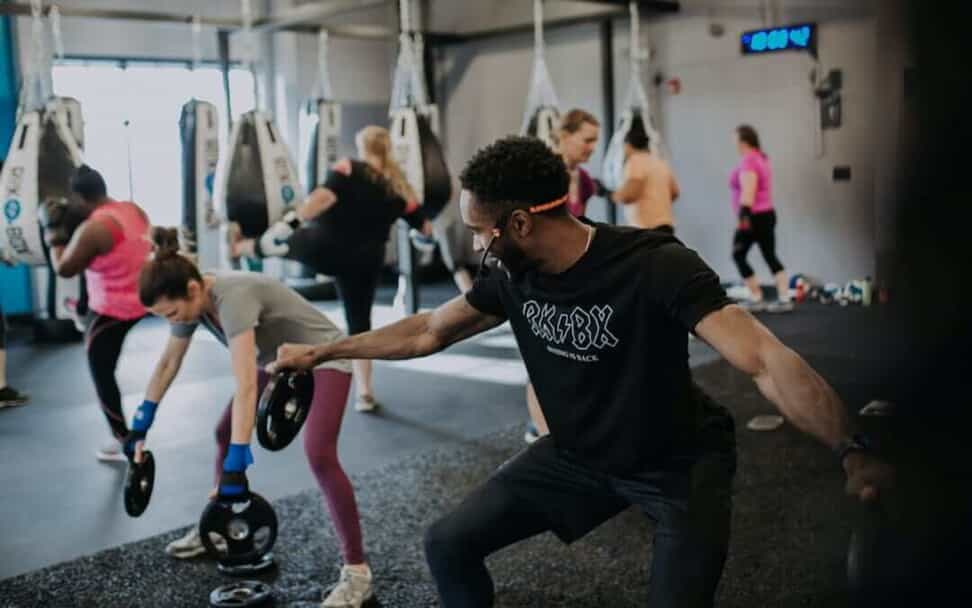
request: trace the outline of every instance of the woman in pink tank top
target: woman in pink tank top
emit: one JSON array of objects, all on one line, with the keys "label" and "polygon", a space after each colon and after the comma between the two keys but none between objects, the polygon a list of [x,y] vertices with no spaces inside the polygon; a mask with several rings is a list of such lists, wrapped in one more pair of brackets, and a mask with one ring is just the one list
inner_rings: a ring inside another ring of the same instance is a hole
[{"label": "woman in pink tank top", "polygon": [[152,248],[149,238],[150,224],[144,211],[133,202],[119,202],[108,197],[105,182],[97,171],[83,164],[72,179],[71,190],[78,199],[72,202],[89,210],[89,216],[70,234],[64,235],[66,242],[52,242],[52,234],[44,233],[50,245],[52,266],[61,277],[71,277],[84,272],[88,295],[87,307],[91,318],[85,333],[85,344],[89,366],[101,406],[115,439],[98,451],[98,459],[105,461],[125,461],[120,442],[128,433],[115,371],[125,337],[131,328],[147,314],[139,299],[137,286],[140,271]]},{"label": "woman in pink tank top", "polygon": [[[776,253],[775,229],[777,218],[772,199],[772,168],[768,157],[761,148],[758,134],[754,128],[748,125],[740,125],[736,130],[736,143],[741,162],[730,174],[731,203],[738,220],[733,240],[733,259],[750,293],[750,301],[741,303],[753,311],[788,312],[794,308],[789,295],[788,279],[783,265]],[[778,300],[767,304],[763,301],[763,293],[754,270],[746,260],[748,253],[753,244],[757,244],[774,277],[777,288]]]}]

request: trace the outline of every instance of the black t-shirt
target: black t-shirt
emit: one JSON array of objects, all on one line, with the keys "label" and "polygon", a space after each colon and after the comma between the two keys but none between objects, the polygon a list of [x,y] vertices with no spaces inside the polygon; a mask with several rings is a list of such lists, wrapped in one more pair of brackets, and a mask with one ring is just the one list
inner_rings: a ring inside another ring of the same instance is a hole
[{"label": "black t-shirt", "polygon": [[714,271],[672,235],[646,230],[599,224],[589,249],[575,265],[557,276],[531,272],[511,278],[499,270],[476,282],[466,300],[480,312],[509,319],[556,446],[570,451],[596,468],[616,474],[665,468],[696,457],[701,431],[712,413],[710,403],[693,384],[688,363],[688,334],[702,318],[730,303]]},{"label": "black t-shirt", "polygon": [[364,162],[356,160],[343,160],[329,170],[323,185],[337,194],[337,202],[332,208],[318,217],[317,221],[324,233],[323,239],[356,246],[367,244],[382,247],[388,239],[391,225],[399,218],[404,218],[413,228],[420,228],[424,219],[421,209],[415,202],[410,203],[395,192],[389,181]]}]

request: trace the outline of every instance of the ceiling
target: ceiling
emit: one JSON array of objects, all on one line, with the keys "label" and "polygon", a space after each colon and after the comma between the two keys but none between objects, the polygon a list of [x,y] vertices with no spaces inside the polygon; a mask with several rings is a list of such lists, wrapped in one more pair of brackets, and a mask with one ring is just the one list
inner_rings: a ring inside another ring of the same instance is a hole
[{"label": "ceiling", "polygon": [[[879,0],[667,0],[655,2],[648,0],[639,2],[643,18],[653,14],[670,14],[674,8],[681,15],[688,16],[760,18],[770,23],[774,22],[825,21],[872,15]],[[427,32],[459,37],[479,33],[531,27],[533,19],[533,2],[529,0],[415,0]],[[567,22],[627,14],[626,1],[544,0],[544,22]],[[306,26],[317,27],[324,25],[362,25],[379,26],[396,32],[398,27],[397,0],[388,0],[380,7],[354,11],[333,17],[305,22]],[[299,7],[322,7],[339,0],[299,0]]]},{"label": "ceiling", "polygon": [[[252,0],[256,26],[266,31],[293,29],[313,31],[326,26],[333,35],[385,39],[398,31],[398,0]],[[759,18],[768,23],[818,22],[872,15],[878,2],[891,0],[639,0],[642,17],[675,12],[685,16],[704,16],[710,18]],[[442,39],[460,41],[467,38],[511,31],[531,31],[533,18],[533,2],[529,0],[412,0],[419,16],[413,16],[413,22],[422,24],[424,31],[440,35]],[[200,14],[207,25],[232,28],[239,25],[240,0],[213,0],[203,3],[192,0],[169,0],[160,6],[158,0],[59,0],[63,15],[159,21],[187,22],[193,14]],[[626,2],[615,0],[544,0],[544,21],[549,25],[627,16]],[[30,13],[26,0],[0,3],[0,13]]]}]

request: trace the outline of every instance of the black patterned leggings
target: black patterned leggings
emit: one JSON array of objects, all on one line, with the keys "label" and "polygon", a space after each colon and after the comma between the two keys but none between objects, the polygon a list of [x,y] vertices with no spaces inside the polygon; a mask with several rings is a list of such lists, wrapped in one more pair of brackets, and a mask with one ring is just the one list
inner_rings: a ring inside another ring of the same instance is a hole
[{"label": "black patterned leggings", "polygon": [[115,372],[125,337],[129,331],[141,318],[123,320],[96,313],[85,334],[85,345],[89,368],[102,410],[114,436],[119,439],[127,435],[128,429],[122,408],[121,393],[115,376]]}]

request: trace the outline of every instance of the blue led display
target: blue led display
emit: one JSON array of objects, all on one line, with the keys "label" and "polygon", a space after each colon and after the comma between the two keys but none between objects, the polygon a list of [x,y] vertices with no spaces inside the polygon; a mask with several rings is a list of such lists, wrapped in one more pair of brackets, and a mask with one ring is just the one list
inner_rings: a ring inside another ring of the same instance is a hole
[{"label": "blue led display", "polygon": [[812,23],[748,31],[743,33],[740,38],[742,54],[758,54],[791,50],[816,52],[817,45],[816,40],[816,25]]}]

